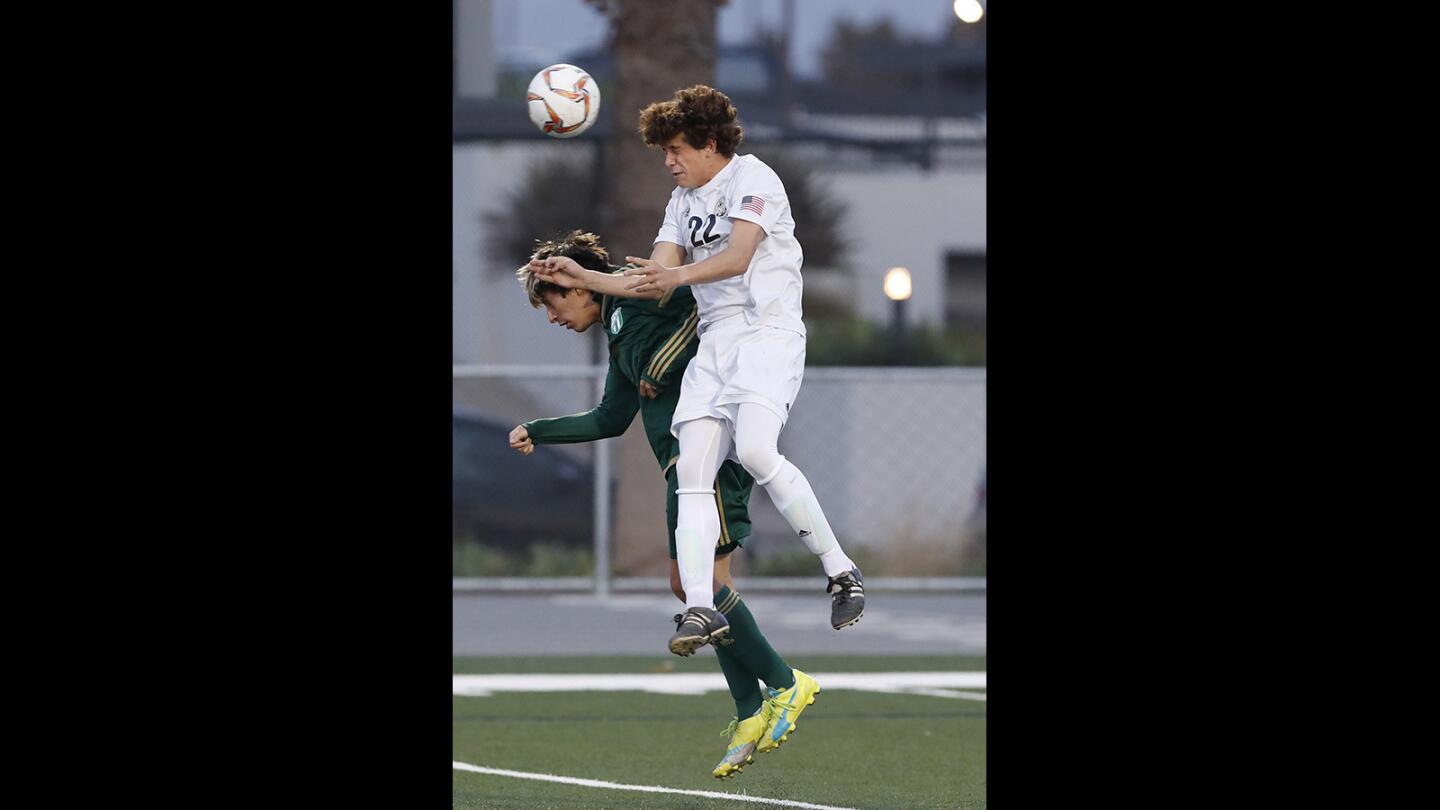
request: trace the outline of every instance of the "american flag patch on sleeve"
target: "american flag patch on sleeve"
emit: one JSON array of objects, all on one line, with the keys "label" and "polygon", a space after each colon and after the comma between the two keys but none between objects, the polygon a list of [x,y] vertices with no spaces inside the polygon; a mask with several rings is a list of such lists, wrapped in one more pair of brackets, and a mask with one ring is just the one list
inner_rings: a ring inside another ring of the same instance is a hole
[{"label": "american flag patch on sleeve", "polygon": [[758,196],[752,195],[747,195],[742,198],[741,205],[742,210],[747,210],[759,215],[763,215],[764,199]]}]

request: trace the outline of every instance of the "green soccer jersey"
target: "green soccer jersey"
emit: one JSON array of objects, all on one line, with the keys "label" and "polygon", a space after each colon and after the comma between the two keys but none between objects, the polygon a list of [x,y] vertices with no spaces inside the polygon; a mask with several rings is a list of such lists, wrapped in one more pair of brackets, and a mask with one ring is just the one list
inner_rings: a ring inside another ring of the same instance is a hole
[{"label": "green soccer jersey", "polygon": [[[688,287],[680,287],[659,301],[596,295],[601,311],[601,324],[606,330],[610,358],[603,399],[594,409],[575,415],[530,421],[523,425],[537,444],[587,442],[623,434],[638,411],[648,440],[663,471],[678,457],[678,442],[670,431],[684,369],[698,349],[698,311]],[[640,381],[651,383],[659,392],[654,400],[639,395]]]},{"label": "green soccer jersey", "polygon": [[[698,310],[688,287],[679,287],[659,301],[596,295],[608,339],[610,359],[602,402],[589,411],[568,416],[533,420],[523,424],[535,444],[587,442],[622,435],[639,412],[645,433],[667,482],[667,518],[671,560],[676,558],[674,534],[678,514],[676,473],[673,468],[679,454],[678,442],[670,432],[684,370],[698,349]],[[715,483],[717,508],[721,518],[721,530],[716,554],[728,554],[751,534],[747,502],[755,480],[737,462],[726,460],[718,472]],[[659,390],[654,400],[639,395],[640,381],[648,382]]]}]

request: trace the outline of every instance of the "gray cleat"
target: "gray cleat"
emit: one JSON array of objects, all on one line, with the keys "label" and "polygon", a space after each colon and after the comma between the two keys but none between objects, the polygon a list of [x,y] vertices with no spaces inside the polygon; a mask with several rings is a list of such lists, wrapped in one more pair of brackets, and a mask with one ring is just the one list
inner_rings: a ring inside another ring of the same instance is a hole
[{"label": "gray cleat", "polygon": [[702,607],[691,607],[682,614],[676,614],[673,618],[677,625],[676,633],[670,639],[669,648],[672,653],[683,657],[691,655],[700,647],[707,643],[728,644],[731,640],[723,637],[731,630],[729,624],[724,615],[713,609]]},{"label": "gray cleat", "polygon": [[832,596],[832,627],[838,630],[856,623],[864,613],[865,599],[862,574],[857,567],[837,576],[828,578],[827,590]]}]

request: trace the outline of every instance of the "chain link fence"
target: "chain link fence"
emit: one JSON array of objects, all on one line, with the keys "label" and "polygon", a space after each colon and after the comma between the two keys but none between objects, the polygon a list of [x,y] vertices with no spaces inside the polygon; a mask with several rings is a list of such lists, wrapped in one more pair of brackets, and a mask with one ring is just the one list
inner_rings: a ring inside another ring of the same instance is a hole
[{"label": "chain link fence", "polygon": [[[608,592],[613,577],[654,576],[665,568],[663,482],[648,451],[620,453],[617,439],[587,444],[539,446],[529,458],[508,449],[508,430],[528,419],[581,412],[599,402],[604,366],[457,366],[454,371],[453,496],[455,577],[595,578],[597,591]],[[858,368],[810,367],[778,449],[807,475],[842,545],[871,577],[976,577],[985,575],[986,370],[982,367]],[[744,555],[748,574],[763,576],[815,576],[816,563],[760,487],[750,498],[754,532]]]},{"label": "chain link fence", "polygon": [[[779,443],[780,452],[806,474],[843,548],[869,572],[902,576],[983,575],[983,482],[986,458],[986,370],[982,368],[866,368],[816,367],[806,369],[804,383]],[[756,501],[768,502],[768,496],[752,494],[752,513],[757,541],[752,545],[761,571],[802,574],[813,570],[813,562],[772,504],[767,508],[753,508]],[[778,557],[800,566],[792,572],[776,562]]]}]

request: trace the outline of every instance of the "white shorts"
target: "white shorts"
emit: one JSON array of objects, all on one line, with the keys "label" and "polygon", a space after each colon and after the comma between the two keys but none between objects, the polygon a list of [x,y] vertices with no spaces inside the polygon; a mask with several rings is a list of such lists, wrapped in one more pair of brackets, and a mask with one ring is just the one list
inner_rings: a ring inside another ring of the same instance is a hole
[{"label": "white shorts", "polygon": [[672,435],[683,422],[705,417],[725,420],[733,434],[739,403],[754,403],[766,407],[780,417],[782,428],[803,381],[806,350],[806,336],[786,329],[750,323],[748,314],[742,313],[716,322],[702,333],[697,354],[690,360],[683,377],[680,395],[672,422]]}]

